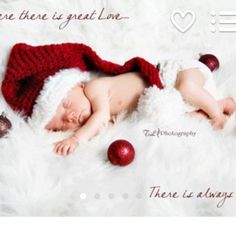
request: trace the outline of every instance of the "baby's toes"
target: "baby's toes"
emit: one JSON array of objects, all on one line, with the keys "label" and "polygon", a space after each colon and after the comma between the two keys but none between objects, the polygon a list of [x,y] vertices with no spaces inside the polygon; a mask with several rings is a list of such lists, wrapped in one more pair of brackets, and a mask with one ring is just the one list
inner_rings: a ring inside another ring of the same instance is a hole
[{"label": "baby's toes", "polygon": [[229,116],[226,115],[222,115],[222,118],[220,124],[220,129],[223,129],[229,117]]},{"label": "baby's toes", "polygon": [[215,130],[223,129],[225,125],[225,124],[227,121],[228,120],[228,116],[223,114],[218,118],[216,119],[212,119],[211,121],[212,125]]},{"label": "baby's toes", "polygon": [[231,97],[229,97],[225,99],[225,105],[224,112],[229,115],[232,115],[236,109],[236,104],[233,98]]}]

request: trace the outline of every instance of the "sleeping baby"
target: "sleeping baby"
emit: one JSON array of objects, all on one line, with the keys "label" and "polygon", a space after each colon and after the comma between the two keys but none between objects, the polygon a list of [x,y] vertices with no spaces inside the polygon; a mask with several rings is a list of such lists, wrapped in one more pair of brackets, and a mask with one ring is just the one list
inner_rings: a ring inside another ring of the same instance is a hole
[{"label": "sleeping baby", "polygon": [[59,131],[73,131],[73,135],[55,144],[54,148],[55,152],[61,155],[67,155],[73,152],[80,143],[86,142],[98,134],[100,130],[114,123],[118,114],[131,112],[136,109],[140,96],[144,94],[147,87],[155,86],[159,89],[176,88],[180,93],[185,103],[183,107],[187,114],[209,120],[214,129],[222,129],[229,117],[236,109],[235,101],[229,97],[221,99],[217,96],[215,84],[210,69],[204,64],[196,60],[191,61],[177,60],[160,61],[157,67],[141,57],[133,57],[121,65],[102,59],[91,47],[80,43],[67,43],[33,46],[22,43],[15,44],[10,53],[6,69],[5,77],[2,82],[1,91],[6,101],[13,110],[20,113],[35,133],[46,130]]},{"label": "sleeping baby", "polygon": [[[63,155],[67,155],[73,152],[80,143],[86,142],[99,133],[100,130],[112,124],[119,113],[124,112],[131,112],[136,109],[140,97],[144,92],[145,88],[149,86],[138,72],[130,72],[114,76],[96,76],[86,83],[80,82],[70,90],[60,103],[54,115],[44,128],[54,131],[62,131],[73,130],[73,135],[61,141],[55,143],[54,150],[57,154]],[[213,80],[211,71],[205,65],[198,61],[187,62],[181,61],[167,61],[160,64],[160,75],[163,83],[166,87],[171,86],[175,87],[180,93],[186,103],[186,110],[189,115],[207,118],[211,123],[214,129],[222,129],[228,118],[236,109],[236,102],[230,97],[219,100],[217,100],[215,93],[215,85]]]}]

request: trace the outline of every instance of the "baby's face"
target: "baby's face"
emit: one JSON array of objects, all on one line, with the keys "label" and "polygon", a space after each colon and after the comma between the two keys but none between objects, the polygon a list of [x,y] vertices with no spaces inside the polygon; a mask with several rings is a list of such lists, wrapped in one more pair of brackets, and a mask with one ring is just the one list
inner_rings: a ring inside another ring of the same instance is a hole
[{"label": "baby's face", "polygon": [[58,107],[54,116],[50,121],[45,127],[45,128],[49,130],[58,131],[75,130],[84,125],[91,115],[91,105],[84,93],[84,84],[78,84],[78,85],[70,90],[67,95],[61,102]]}]

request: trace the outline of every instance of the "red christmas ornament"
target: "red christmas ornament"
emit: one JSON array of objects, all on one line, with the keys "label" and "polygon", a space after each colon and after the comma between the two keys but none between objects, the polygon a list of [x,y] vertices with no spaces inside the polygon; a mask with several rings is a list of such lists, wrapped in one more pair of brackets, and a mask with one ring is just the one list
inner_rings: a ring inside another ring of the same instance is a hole
[{"label": "red christmas ornament", "polygon": [[117,140],[110,144],[107,152],[108,158],[113,165],[117,165],[124,166],[130,164],[133,160],[135,155],[135,151],[133,145],[129,142],[125,140]]},{"label": "red christmas ornament", "polygon": [[211,71],[213,71],[219,68],[220,63],[219,62],[219,61],[216,56],[215,56],[211,54],[204,54],[206,55],[201,55],[201,58],[200,56],[199,61],[206,65]]}]

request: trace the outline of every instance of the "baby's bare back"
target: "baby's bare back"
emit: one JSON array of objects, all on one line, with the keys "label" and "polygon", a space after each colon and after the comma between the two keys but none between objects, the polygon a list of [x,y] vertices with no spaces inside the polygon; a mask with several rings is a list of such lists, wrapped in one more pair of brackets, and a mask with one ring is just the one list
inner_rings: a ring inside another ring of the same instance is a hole
[{"label": "baby's bare back", "polygon": [[140,96],[144,91],[144,90],[147,86],[146,82],[144,80],[140,75],[139,73],[135,72],[130,72],[128,73],[127,73],[115,76],[96,76],[93,80],[98,80],[103,84],[103,88],[101,92],[101,96],[105,96],[109,99],[110,109],[110,114],[111,116],[115,116],[119,113],[123,111],[129,111],[127,112],[133,111],[136,107]]}]

